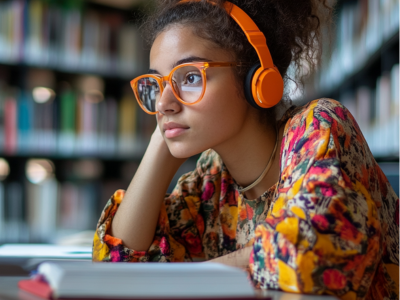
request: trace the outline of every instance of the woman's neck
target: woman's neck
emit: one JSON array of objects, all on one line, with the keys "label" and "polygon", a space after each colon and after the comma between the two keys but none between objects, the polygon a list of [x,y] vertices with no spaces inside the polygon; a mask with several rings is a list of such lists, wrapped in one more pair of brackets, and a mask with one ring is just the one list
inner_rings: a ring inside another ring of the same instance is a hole
[{"label": "woman's neck", "polygon": [[276,138],[278,138],[278,143],[275,155],[271,162],[271,166],[268,172],[262,180],[254,187],[244,193],[247,199],[254,199],[260,196],[278,181],[280,170],[279,166],[280,154],[280,147],[284,128],[279,128],[278,137],[276,136],[276,129],[272,126],[266,127],[255,120],[255,118],[250,118],[251,121],[245,123],[240,132],[231,139],[220,145],[214,149],[221,157],[231,175],[240,186],[246,187],[254,182],[261,174],[267,165],[272,154],[276,142]]}]

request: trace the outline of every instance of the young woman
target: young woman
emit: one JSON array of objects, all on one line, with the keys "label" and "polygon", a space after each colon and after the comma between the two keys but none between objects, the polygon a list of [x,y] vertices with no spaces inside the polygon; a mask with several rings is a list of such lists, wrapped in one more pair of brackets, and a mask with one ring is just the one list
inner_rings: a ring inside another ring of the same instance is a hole
[{"label": "young woman", "polygon": [[[333,294],[344,299],[397,299],[399,266],[398,253],[398,198],[374,159],[358,126],[349,111],[336,101],[324,98],[315,100],[302,107],[290,108],[277,120],[277,112],[289,99],[282,92],[290,63],[299,67],[302,61],[308,62],[308,67],[314,68],[321,50],[320,22],[330,19],[331,8],[314,0],[240,0],[229,2],[222,0],[209,1],[165,0],[159,2],[157,10],[147,23],[145,32],[151,43],[150,72],[133,80],[132,87],[141,106],[146,112],[156,116],[158,124],[139,167],[127,191],[118,190],[110,199],[101,216],[94,239],[93,261],[134,262],[156,261],[168,262],[209,260],[247,268],[256,287],[304,293]],[[181,177],[172,193],[165,196],[167,188],[177,170],[186,159],[202,152],[195,170]]]}]

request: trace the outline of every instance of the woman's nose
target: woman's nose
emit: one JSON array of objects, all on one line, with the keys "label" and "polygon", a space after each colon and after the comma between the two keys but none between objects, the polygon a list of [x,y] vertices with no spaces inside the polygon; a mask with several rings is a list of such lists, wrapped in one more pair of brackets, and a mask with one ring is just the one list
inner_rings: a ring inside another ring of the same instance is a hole
[{"label": "woman's nose", "polygon": [[176,113],[180,111],[182,107],[182,104],[178,101],[173,92],[170,84],[166,82],[163,92],[161,96],[157,102],[157,108],[159,112],[165,115],[166,114],[172,114]]}]

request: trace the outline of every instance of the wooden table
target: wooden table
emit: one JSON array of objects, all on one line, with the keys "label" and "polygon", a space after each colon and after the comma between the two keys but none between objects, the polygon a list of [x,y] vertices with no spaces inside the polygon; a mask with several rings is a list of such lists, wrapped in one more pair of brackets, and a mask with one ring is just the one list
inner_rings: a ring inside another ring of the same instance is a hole
[{"label": "wooden table", "polygon": [[[43,298],[38,297],[29,293],[19,290],[17,285],[19,280],[26,279],[29,277],[23,276],[0,276],[0,300],[43,300]],[[272,300],[333,300],[338,298],[327,296],[319,296],[303,295],[273,291],[264,291],[257,294],[257,298],[269,298]]]}]

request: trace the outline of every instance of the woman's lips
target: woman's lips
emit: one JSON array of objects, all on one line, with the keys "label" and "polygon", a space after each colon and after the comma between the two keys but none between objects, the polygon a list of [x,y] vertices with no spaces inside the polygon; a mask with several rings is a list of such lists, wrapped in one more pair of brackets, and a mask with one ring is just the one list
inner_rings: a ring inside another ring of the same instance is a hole
[{"label": "woman's lips", "polygon": [[178,136],[184,133],[188,128],[174,128],[166,130],[165,131],[165,136],[168,138],[173,138]]},{"label": "woman's lips", "polygon": [[189,127],[186,126],[178,123],[172,122],[168,122],[163,125],[163,128],[165,133],[165,137],[169,138],[173,138],[178,136],[184,133]]}]

